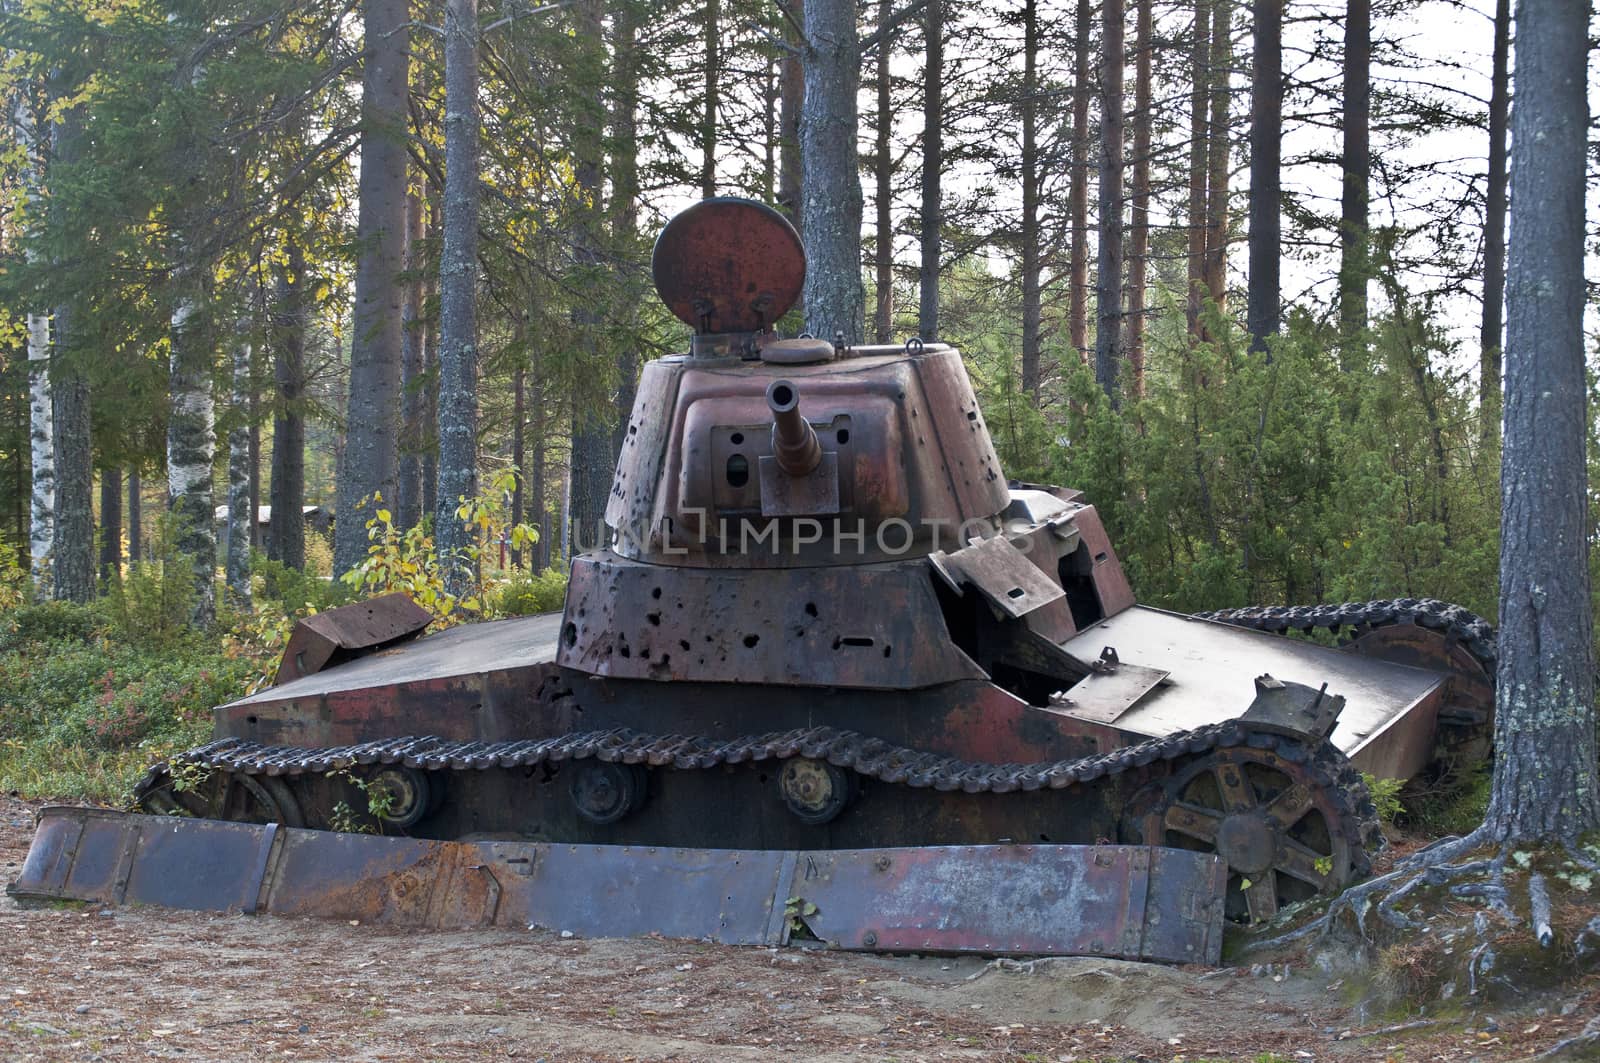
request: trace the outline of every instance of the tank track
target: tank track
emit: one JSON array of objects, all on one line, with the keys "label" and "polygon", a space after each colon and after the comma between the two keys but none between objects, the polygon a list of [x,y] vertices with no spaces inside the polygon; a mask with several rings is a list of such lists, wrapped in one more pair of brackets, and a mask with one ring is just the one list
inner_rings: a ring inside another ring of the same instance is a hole
[{"label": "tank track", "polygon": [[[706,770],[724,765],[799,757],[818,759],[887,784],[976,794],[1055,789],[1102,780],[1139,767],[1230,747],[1247,745],[1272,750],[1288,763],[1303,766],[1316,783],[1334,793],[1342,814],[1339,829],[1362,848],[1375,812],[1360,775],[1330,742],[1288,729],[1235,719],[1152,739],[1106,753],[1059,761],[1003,764],[974,762],[899,746],[852,731],[820,727],[721,739],[679,735],[658,736],[622,729],[580,732],[545,739],[484,743],[411,736],[329,748],[268,747],[230,737],[173,757],[180,768],[218,770],[256,776],[291,776],[397,764],[421,770],[462,772],[531,767],[547,763],[583,759],[686,770]],[[172,772],[166,762],[152,766],[133,791],[136,804],[169,781]]]},{"label": "tank track", "polygon": [[1429,629],[1439,631],[1459,642],[1483,667],[1491,682],[1495,676],[1497,657],[1496,631],[1486,620],[1460,606],[1433,599],[1402,598],[1385,600],[1305,606],[1255,606],[1195,613],[1195,617],[1271,633],[1304,632],[1325,628],[1336,633],[1346,628],[1367,629],[1391,624],[1412,622]]}]

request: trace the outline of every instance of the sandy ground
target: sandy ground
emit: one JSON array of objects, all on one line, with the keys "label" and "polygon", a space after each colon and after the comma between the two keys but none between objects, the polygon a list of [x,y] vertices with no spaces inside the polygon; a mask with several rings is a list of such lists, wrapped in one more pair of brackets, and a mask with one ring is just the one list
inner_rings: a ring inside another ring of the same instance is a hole
[{"label": "sandy ground", "polygon": [[[1342,1005],[1337,980],[1306,967],[1281,976],[1076,958],[998,967],[978,958],[882,957],[820,951],[745,949],[667,940],[575,940],[511,931],[416,932],[266,917],[222,916],[156,910],[28,909],[0,897],[0,1060],[254,1059],[337,1060],[810,1060],[1143,1060],[1248,1059],[1267,1051],[1291,1060],[1520,1058],[1578,1028],[1587,1013],[1533,1015],[1517,1020],[1468,1016],[1463,1023],[1371,1035],[1397,1020],[1371,1019]],[[0,794],[0,882],[16,876],[31,835],[33,806]]]}]

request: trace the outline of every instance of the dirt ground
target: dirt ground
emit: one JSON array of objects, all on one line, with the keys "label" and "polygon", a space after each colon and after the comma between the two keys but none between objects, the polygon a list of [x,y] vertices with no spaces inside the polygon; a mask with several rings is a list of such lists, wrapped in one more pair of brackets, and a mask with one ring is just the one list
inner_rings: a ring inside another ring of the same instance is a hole
[{"label": "dirt ground", "polygon": [[[424,933],[322,922],[153,910],[25,909],[0,896],[0,1060],[258,1059],[333,1060],[766,1060],[1251,1060],[1265,1052],[1289,1060],[1444,1060],[1524,1058],[1579,1028],[1600,1001],[1600,993],[1528,1001],[1518,1015],[1467,1012],[1449,1022],[1397,1030],[1406,1018],[1370,1016],[1344,1003],[1340,980],[1309,967],[1273,970],[1177,968],[1095,959],[1059,959],[1001,966],[977,958],[883,957],[801,949],[765,950],[665,940],[576,940],[504,930]],[[34,805],[0,794],[0,882],[16,876],[31,836]]]}]

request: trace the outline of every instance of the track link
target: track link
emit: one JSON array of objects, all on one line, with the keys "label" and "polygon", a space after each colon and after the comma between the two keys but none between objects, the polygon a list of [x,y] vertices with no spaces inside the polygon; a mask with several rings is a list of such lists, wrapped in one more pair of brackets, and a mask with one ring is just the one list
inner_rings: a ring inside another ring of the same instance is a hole
[{"label": "track link", "polygon": [[1486,620],[1460,606],[1433,599],[1403,598],[1371,601],[1304,606],[1255,606],[1195,613],[1195,617],[1278,634],[1326,629],[1336,633],[1348,628],[1363,630],[1392,624],[1413,623],[1442,633],[1460,643],[1483,667],[1487,676],[1494,679],[1497,659],[1496,631]]}]

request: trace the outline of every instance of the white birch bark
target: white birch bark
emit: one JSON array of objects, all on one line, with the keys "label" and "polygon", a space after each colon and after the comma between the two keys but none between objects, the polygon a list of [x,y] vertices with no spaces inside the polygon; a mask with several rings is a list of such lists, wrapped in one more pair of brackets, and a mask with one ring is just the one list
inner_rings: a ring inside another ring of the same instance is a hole
[{"label": "white birch bark", "polygon": [[[54,533],[55,479],[52,402],[49,376],[50,330],[48,314],[31,312],[27,316],[27,363],[29,383],[31,466],[30,567],[36,594],[41,599],[48,596],[51,575]],[[24,224],[31,225],[40,207],[39,192],[40,179],[35,121],[25,92],[18,92],[12,118],[16,138],[26,157],[22,169]],[[29,263],[37,260],[37,252],[30,247],[26,253]]]},{"label": "white birch bark", "polygon": [[250,501],[250,432],[247,420],[250,392],[251,347],[241,337],[234,345],[232,360],[232,404],[236,420],[229,432],[228,511],[226,554],[226,582],[234,607],[248,611],[251,605],[249,554],[256,515]]},{"label": "white birch bark", "polygon": [[213,506],[212,471],[214,459],[215,412],[207,361],[191,331],[198,304],[191,294],[180,295],[171,317],[171,354],[169,366],[170,409],[167,440],[169,505],[178,521],[177,546],[192,560],[197,598],[193,618],[197,625],[208,626],[215,616],[214,581],[216,554]]}]

